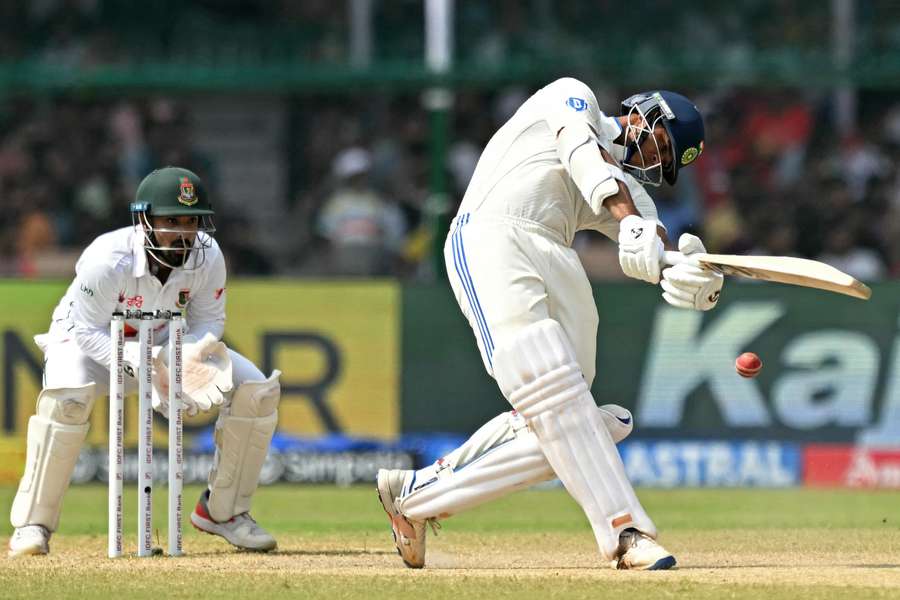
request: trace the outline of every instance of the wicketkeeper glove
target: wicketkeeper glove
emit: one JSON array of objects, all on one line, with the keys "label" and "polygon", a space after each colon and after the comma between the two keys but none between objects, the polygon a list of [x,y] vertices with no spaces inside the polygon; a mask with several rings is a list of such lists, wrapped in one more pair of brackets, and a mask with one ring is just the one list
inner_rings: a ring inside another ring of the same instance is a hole
[{"label": "wicketkeeper glove", "polygon": [[[226,394],[233,390],[232,364],[226,345],[211,334],[206,334],[200,341],[189,335],[185,336],[182,359],[182,398],[186,412],[191,416],[224,403]],[[168,416],[168,390],[169,386],[168,353],[163,351],[154,363],[154,385],[158,402],[154,400],[154,408],[164,415]]]}]

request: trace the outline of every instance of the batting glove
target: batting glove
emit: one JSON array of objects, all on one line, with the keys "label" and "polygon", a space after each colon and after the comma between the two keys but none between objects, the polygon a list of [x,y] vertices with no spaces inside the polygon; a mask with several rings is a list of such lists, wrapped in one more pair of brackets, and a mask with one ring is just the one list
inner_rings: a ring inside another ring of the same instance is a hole
[{"label": "batting glove", "polygon": [[[706,311],[716,307],[724,282],[723,275],[690,263],[680,263],[662,270],[661,286],[664,291],[662,296],[669,304],[681,308]],[[697,253],[705,253],[706,250],[701,240],[696,236],[685,233],[680,236],[678,248],[681,253],[687,256]]]}]

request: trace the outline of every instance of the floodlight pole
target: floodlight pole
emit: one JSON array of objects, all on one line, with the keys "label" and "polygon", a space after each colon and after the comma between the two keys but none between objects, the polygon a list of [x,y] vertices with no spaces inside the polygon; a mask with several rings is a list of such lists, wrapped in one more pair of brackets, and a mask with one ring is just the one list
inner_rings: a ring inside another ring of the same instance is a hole
[{"label": "floodlight pole", "polygon": [[449,228],[451,204],[446,173],[446,162],[450,132],[450,112],[454,99],[452,90],[441,80],[452,69],[453,41],[453,22],[454,0],[425,0],[425,66],[440,83],[432,86],[425,90],[422,101],[429,114],[430,141],[429,146],[430,164],[429,195],[425,207],[425,214],[430,223],[432,238],[432,256],[435,277],[439,277],[444,271],[443,254],[443,243]]}]

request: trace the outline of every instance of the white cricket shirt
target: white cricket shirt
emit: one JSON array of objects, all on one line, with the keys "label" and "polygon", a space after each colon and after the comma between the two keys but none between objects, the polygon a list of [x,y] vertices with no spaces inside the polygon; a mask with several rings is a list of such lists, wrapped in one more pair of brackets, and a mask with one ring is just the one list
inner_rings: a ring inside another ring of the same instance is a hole
[{"label": "white cricket shirt", "polygon": [[[207,331],[220,339],[224,331],[226,271],[224,258],[216,241],[212,239],[203,262],[195,269],[174,269],[164,285],[150,272],[146,253],[143,246],[144,235],[140,227],[126,227],[99,236],[84,251],[77,262],[75,278],[54,310],[49,334],[35,338],[43,348],[46,344],[73,340],[85,354],[101,364],[108,365],[110,356],[110,324],[113,312],[128,310],[154,311],[158,310],[181,311],[185,316],[186,331],[200,339]],[[154,327],[154,344],[159,345],[166,341],[168,333],[167,323],[159,320]],[[125,326],[126,336],[135,336],[139,326],[138,320],[127,320]],[[189,259],[189,265],[197,262],[199,253],[195,249]],[[199,233],[204,240],[208,239],[205,234]]]},{"label": "white cricket shirt", "polygon": [[[535,92],[493,136],[483,151],[463,199],[459,213],[474,213],[472,219],[477,220],[479,215],[504,215],[536,222],[551,230],[570,246],[577,231],[588,229],[597,230],[614,240],[618,238],[618,223],[605,207],[589,205],[558,157],[556,133],[567,123],[577,120],[585,121],[597,132],[599,144],[620,160],[625,149],[612,143],[622,132],[616,119],[600,111],[594,94],[587,85],[573,78],[562,78]],[[641,184],[626,172],[626,182],[637,209],[644,218],[659,222],[655,205]]]}]

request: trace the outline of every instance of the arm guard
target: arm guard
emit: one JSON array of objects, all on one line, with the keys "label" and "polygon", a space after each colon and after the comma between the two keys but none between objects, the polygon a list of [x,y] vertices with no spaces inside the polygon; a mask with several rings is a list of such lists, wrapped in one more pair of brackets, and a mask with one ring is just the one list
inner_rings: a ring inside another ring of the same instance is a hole
[{"label": "arm guard", "polygon": [[598,213],[605,199],[619,193],[619,182],[625,182],[624,174],[620,168],[605,161],[600,152],[596,133],[584,122],[577,121],[567,124],[557,135],[557,153],[561,161],[585,199],[597,213]]}]

